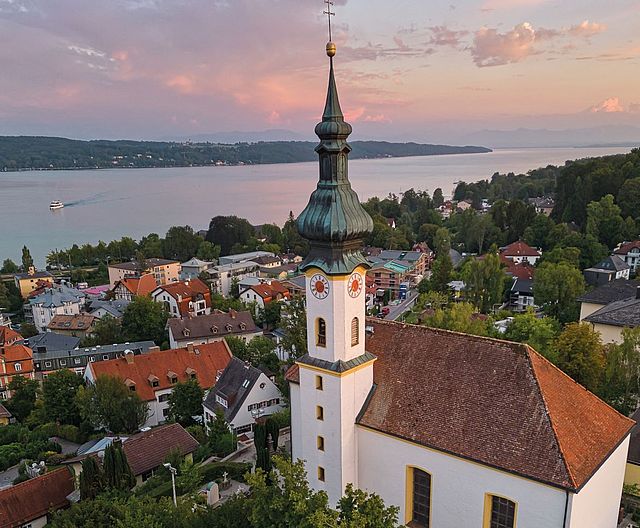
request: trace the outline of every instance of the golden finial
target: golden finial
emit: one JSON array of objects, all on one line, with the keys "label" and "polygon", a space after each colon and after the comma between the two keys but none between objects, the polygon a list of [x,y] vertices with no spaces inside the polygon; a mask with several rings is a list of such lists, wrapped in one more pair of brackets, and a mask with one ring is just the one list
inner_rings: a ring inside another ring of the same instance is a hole
[{"label": "golden finial", "polygon": [[332,12],[332,8],[335,2],[331,0],[324,0],[324,2],[327,6],[327,9],[322,13],[328,16],[328,29],[329,41],[326,46],[326,51],[327,55],[331,58],[335,56],[336,52],[336,45],[332,41],[332,34],[331,17],[335,16],[335,12]]}]

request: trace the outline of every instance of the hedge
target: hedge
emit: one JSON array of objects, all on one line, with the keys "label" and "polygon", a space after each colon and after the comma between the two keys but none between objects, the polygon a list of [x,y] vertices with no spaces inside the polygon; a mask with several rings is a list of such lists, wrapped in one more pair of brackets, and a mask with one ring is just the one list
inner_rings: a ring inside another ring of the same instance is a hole
[{"label": "hedge", "polygon": [[205,482],[209,482],[221,479],[223,478],[223,473],[228,473],[228,478],[238,481],[245,482],[244,475],[251,470],[252,464],[250,463],[232,462],[214,462],[200,467],[200,471]]}]

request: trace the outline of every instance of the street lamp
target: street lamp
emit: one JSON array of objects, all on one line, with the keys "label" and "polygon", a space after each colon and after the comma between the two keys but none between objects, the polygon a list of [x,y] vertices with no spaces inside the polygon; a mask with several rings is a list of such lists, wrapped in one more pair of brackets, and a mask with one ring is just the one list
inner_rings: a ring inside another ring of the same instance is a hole
[{"label": "street lamp", "polygon": [[175,476],[177,473],[177,469],[173,467],[170,463],[163,463],[164,467],[168,469],[170,471],[172,480],[172,486],[173,498],[174,506],[177,507],[176,489],[175,480]]}]

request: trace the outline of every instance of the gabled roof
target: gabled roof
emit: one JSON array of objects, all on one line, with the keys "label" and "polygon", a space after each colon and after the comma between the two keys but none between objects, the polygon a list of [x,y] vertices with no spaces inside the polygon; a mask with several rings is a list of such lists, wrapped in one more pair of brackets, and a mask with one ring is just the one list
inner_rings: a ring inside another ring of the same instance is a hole
[{"label": "gabled roof", "polygon": [[588,269],[591,270],[598,270],[611,271],[615,272],[630,269],[630,266],[624,262],[621,258],[616,255],[612,255],[599,262],[599,263]]},{"label": "gabled roof", "polygon": [[[210,391],[205,400],[204,405],[211,410],[215,410],[221,407],[224,411],[226,420],[230,422],[234,419],[238,410],[242,407],[244,401],[261,375],[261,371],[252,365],[234,357],[229,363],[214,388]],[[222,406],[215,401],[217,394],[227,401],[227,407]]]},{"label": "gabled roof", "polygon": [[120,318],[123,316],[124,312],[130,301],[122,299],[115,299],[111,300],[95,300],[91,301],[88,311],[93,315],[100,309],[104,310],[109,315],[115,318]]},{"label": "gabled roof", "polygon": [[636,280],[617,279],[602,285],[586,293],[577,299],[579,301],[594,304],[600,304],[605,305],[615,301],[619,301],[624,299],[635,298],[637,290],[640,286],[640,281]]},{"label": "gabled roof", "polygon": [[612,302],[586,317],[583,320],[591,323],[602,324],[613,326],[634,328],[640,325],[640,300],[635,297],[618,301]]},{"label": "gabled roof", "polygon": [[52,332],[43,332],[24,340],[24,344],[28,346],[36,353],[63,351],[72,350],[76,348],[80,342],[80,337],[69,336]]},{"label": "gabled roof", "polygon": [[48,328],[53,331],[57,330],[78,331],[86,331],[91,328],[96,318],[94,316],[87,314],[80,314],[70,315],[58,314],[53,317],[47,327]]},{"label": "gabled roof", "polygon": [[230,309],[229,313],[219,311],[215,311],[207,315],[169,319],[167,324],[175,340],[196,339],[194,338],[221,336],[252,333],[258,332],[257,328],[250,312],[247,311],[239,312]]},{"label": "gabled roof", "polygon": [[0,528],[17,528],[43,516],[52,511],[68,506],[69,502],[66,497],[74,491],[74,478],[71,472],[66,468],[61,468],[16,485],[0,490]]},{"label": "gabled roof", "polygon": [[505,269],[505,273],[517,279],[526,280],[533,280],[535,273],[535,267],[532,266],[525,262],[518,264],[513,261],[509,259],[504,259],[503,261],[506,265]]},{"label": "gabled roof", "polygon": [[154,291],[164,291],[177,300],[179,296],[182,298],[192,298],[199,294],[204,295],[210,293],[209,288],[204,282],[197,278],[185,281],[180,281],[158,286]]},{"label": "gabled roof", "polygon": [[510,257],[515,257],[526,256],[537,257],[541,256],[538,251],[522,241],[516,241],[500,249],[500,253],[505,256]]},{"label": "gabled roof", "polygon": [[633,249],[640,250],[640,240],[633,241],[624,243],[614,250],[614,254],[619,255],[625,255],[629,253]]},{"label": "gabled roof", "polygon": [[62,306],[66,303],[79,303],[85,296],[85,294],[79,290],[68,286],[64,284],[62,284],[47,288],[41,293],[35,296],[29,298],[29,303],[32,305],[41,305],[44,307],[58,307]]},{"label": "gabled roof", "polygon": [[269,301],[280,296],[280,297],[289,298],[290,294],[289,290],[278,281],[273,281],[270,283],[263,283],[250,286],[244,291],[251,290],[261,297],[265,301]]},{"label": "gabled roof", "polygon": [[[128,379],[135,384],[135,391],[144,401],[152,401],[155,397],[155,391],[169,389],[173,386],[170,379],[169,374],[174,372],[179,382],[183,382],[191,379],[187,369],[195,370],[199,385],[205,390],[214,386],[218,374],[223,371],[231,359],[232,355],[224,340],[212,343],[197,345],[187,348],[182,348],[163,351],[156,351],[148,354],[132,355],[116,359],[90,363],[88,367],[94,375],[94,379],[102,375],[119,377],[123,381]],[[149,379],[153,376],[158,377],[158,387],[152,387]]]},{"label": "gabled roof", "polygon": [[23,337],[17,332],[7,326],[0,326],[0,347],[12,344],[23,339]]},{"label": "gabled roof", "polygon": [[121,286],[130,292],[133,296],[140,296],[149,295],[156,287],[156,281],[154,275],[149,273],[141,276],[142,277],[127,277],[116,282],[113,289],[115,291],[120,286]]},{"label": "gabled roof", "polygon": [[10,418],[13,416],[12,415],[0,402],[0,418]]},{"label": "gabled roof", "polygon": [[14,345],[5,346],[0,348],[0,354],[3,360],[7,362],[13,362],[20,361],[31,360],[33,355],[31,349],[21,344],[12,344]]},{"label": "gabled roof", "polygon": [[212,266],[214,263],[209,261],[205,261],[194,257],[189,260],[183,263],[182,262],[182,267],[190,267],[203,268],[208,266]]},{"label": "gabled roof", "polygon": [[358,418],[360,425],[446,453],[561,488],[576,491],[582,487],[611,453],[628,435],[634,422],[620,414],[578,384],[526,345],[429,328],[370,319],[366,323],[374,329],[367,341],[367,350],[379,358],[374,364],[374,387]]},{"label": "gabled roof", "polygon": [[199,447],[199,443],[179,424],[175,423],[157,427],[133,436],[123,442],[123,450],[134,475],[140,475],[162,465],[172,450],[179,450],[182,456],[193,452]]}]

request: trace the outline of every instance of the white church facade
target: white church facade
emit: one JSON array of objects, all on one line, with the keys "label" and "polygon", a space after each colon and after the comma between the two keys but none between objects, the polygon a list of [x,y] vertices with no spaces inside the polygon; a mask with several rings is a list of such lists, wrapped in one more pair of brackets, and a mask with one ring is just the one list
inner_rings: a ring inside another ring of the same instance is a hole
[{"label": "white church facade", "polygon": [[310,241],[310,254],[301,265],[306,277],[308,351],[286,374],[290,384],[292,456],[304,461],[311,487],[326,491],[333,506],[342,495],[347,484],[381,495],[386,504],[400,507],[400,522],[414,528],[607,528],[616,527],[632,420],[617,413],[526,345],[428,328],[365,318],[364,279],[368,264],[361,252],[362,240],[373,226],[348,181],[349,125],[345,122],[339,105],[333,70],[334,44],[327,44],[331,64],[328,95],[322,121],[315,129],[319,137],[320,181],[298,221],[299,233]]}]

